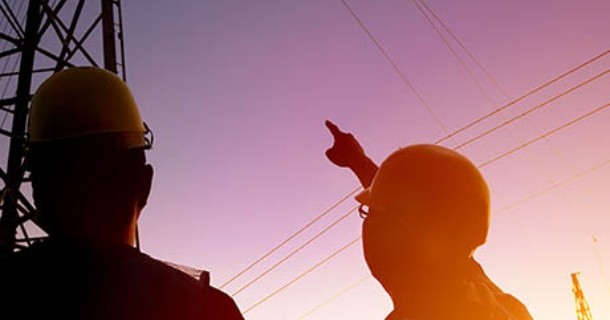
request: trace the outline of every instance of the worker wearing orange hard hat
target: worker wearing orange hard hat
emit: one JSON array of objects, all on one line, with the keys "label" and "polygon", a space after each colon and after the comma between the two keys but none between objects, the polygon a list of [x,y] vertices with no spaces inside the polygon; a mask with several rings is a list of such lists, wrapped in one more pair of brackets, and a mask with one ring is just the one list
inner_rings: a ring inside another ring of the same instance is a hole
[{"label": "worker wearing orange hard hat", "polygon": [[487,184],[478,169],[464,156],[452,150],[436,145],[424,144],[414,145],[399,149],[387,157],[379,167],[369,158],[353,135],[342,132],[333,122],[327,121],[326,125],[335,139],[333,146],[325,153],[333,164],[351,169],[356,175],[365,189],[355,197],[361,205],[359,212],[364,219],[362,230],[364,256],[371,273],[390,295],[395,308],[386,320],[416,319],[421,320],[439,320],[452,319],[487,320],[497,319],[526,320],[532,318],[524,305],[516,298],[504,292],[491,281],[473,257],[474,251],[486,241],[489,227],[490,194]]},{"label": "worker wearing orange hard hat", "polygon": [[146,162],[145,150],[151,148],[152,140],[149,131],[142,121],[135,100],[126,84],[112,72],[92,67],[76,67],[57,72],[42,83],[33,97],[29,115],[27,151],[27,165],[31,174],[34,201],[37,207],[37,222],[48,234],[47,238],[11,256],[0,264],[0,313],[2,318],[37,319],[243,319],[235,303],[228,295],[181,272],[135,249],[137,221],[149,197],[153,175],[152,166]]}]

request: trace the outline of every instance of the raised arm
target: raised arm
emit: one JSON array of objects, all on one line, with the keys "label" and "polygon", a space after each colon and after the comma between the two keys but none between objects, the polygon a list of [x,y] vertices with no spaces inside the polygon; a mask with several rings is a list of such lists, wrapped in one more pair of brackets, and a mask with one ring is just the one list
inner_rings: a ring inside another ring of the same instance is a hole
[{"label": "raised arm", "polygon": [[324,123],[334,138],[334,142],[331,148],[325,151],[327,158],[334,164],[340,167],[348,168],[356,175],[363,187],[368,188],[371,184],[373,179],[378,169],[378,167],[366,154],[363,148],[351,133],[342,132],[333,122],[328,120]]}]

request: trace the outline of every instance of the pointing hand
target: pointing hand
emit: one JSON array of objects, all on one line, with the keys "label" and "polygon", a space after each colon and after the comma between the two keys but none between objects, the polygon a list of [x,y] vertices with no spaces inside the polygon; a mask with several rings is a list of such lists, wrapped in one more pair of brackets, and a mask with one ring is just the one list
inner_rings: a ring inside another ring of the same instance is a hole
[{"label": "pointing hand", "polygon": [[352,134],[343,132],[331,121],[327,120],[325,124],[333,136],[334,140],[333,146],[326,151],[326,156],[332,163],[340,167],[353,168],[366,157],[365,153],[362,147]]}]

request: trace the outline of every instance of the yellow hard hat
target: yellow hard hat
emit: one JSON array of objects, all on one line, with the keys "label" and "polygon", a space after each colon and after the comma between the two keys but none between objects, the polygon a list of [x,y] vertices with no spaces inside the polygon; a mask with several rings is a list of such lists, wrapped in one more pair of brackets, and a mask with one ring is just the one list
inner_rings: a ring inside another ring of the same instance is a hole
[{"label": "yellow hard hat", "polygon": [[64,141],[76,138],[97,137],[102,136],[110,138],[114,149],[127,149],[145,147],[149,146],[145,134],[147,130],[145,125],[142,121],[135,101],[127,85],[116,75],[109,71],[94,67],[76,67],[63,70],[54,74],[42,83],[32,98],[28,127],[29,141],[33,144]]},{"label": "yellow hard hat", "polygon": [[462,155],[450,149],[430,144],[419,144],[399,149],[390,155],[381,165],[370,187],[356,196],[356,200],[365,205],[372,211],[399,217],[424,232],[436,232],[456,246],[461,246],[467,250],[472,250],[485,242],[489,227],[489,210],[490,204],[489,189],[483,177],[475,165]]}]

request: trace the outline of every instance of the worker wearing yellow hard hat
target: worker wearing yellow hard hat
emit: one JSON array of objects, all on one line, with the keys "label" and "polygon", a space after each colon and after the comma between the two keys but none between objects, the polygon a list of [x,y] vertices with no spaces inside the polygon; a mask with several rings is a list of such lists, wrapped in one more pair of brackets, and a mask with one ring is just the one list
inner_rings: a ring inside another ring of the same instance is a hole
[{"label": "worker wearing yellow hard hat", "polygon": [[38,212],[36,220],[48,234],[47,238],[19,252],[0,264],[2,313],[18,315],[23,319],[59,318],[65,319],[243,319],[233,300],[226,294],[134,249],[137,221],[147,201],[151,189],[153,169],[146,161],[145,150],[151,147],[152,139],[140,116],[137,104],[128,87],[117,75],[102,69],[91,67],[76,67],[55,73],[41,84],[33,97],[29,115],[27,163],[31,176],[33,195]]},{"label": "worker wearing yellow hard hat", "polygon": [[[28,163],[32,171],[33,196],[39,212],[38,218],[51,236],[71,237],[76,241],[92,243],[121,242],[133,245],[137,218],[147,199],[152,181],[152,165],[146,164],[144,150],[151,147],[146,128],[141,118],[135,100],[126,84],[116,75],[107,70],[91,67],[79,67],[58,72],[42,83],[32,98],[28,123]],[[137,208],[130,210],[108,206],[127,207],[135,199]],[[117,199],[113,203],[102,197]]]},{"label": "worker wearing yellow hard hat", "polygon": [[369,158],[353,135],[342,132],[333,122],[327,121],[327,126],[334,138],[334,145],[325,153],[333,164],[353,170],[365,189],[355,197],[361,205],[360,214],[364,218],[362,232],[365,259],[372,274],[390,295],[395,308],[386,320],[418,319],[443,320],[447,319],[480,320],[502,319],[523,320],[532,319],[526,307],[514,297],[505,293],[492,282],[472,256],[474,251],[486,241],[489,228],[490,195],[487,184],[478,169],[464,156],[452,150],[437,145],[421,144],[401,148],[387,157],[379,167]]}]

